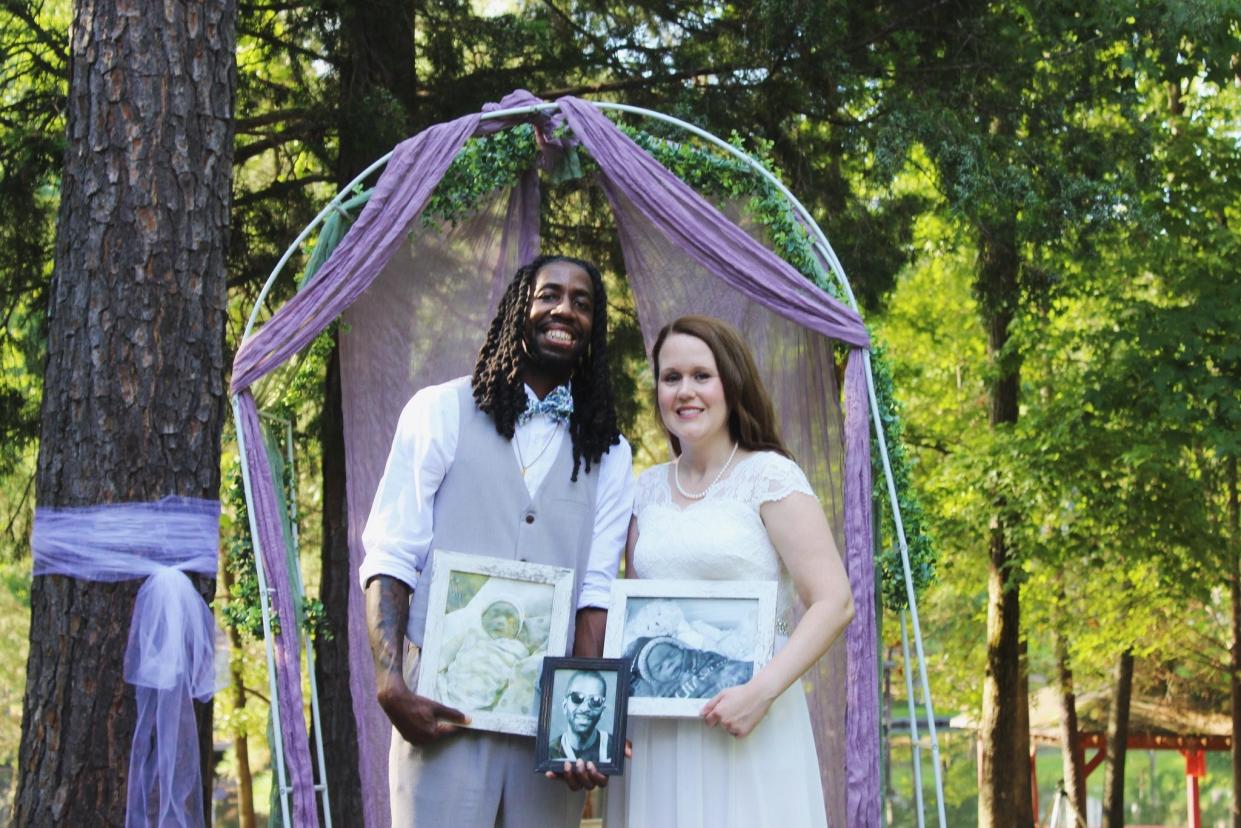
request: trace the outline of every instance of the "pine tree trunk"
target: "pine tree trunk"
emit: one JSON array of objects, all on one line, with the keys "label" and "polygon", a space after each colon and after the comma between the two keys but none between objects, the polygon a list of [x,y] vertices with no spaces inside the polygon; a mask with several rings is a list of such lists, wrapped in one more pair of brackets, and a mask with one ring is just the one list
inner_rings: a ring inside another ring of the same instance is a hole
[{"label": "pine tree trunk", "polygon": [[1084,823],[1078,822],[1085,814],[1086,793],[1083,752],[1079,742],[1079,732],[1075,701],[1075,692],[1067,644],[1062,634],[1057,630],[1054,642],[1059,687],[1060,723],[1064,784],[1069,796],[1069,800],[1077,816],[1074,823],[1084,828]]},{"label": "pine tree trunk", "polygon": [[1105,828],[1125,828],[1125,802],[1124,777],[1128,738],[1129,715],[1134,665],[1134,660],[1131,650],[1126,650],[1119,656],[1114,673],[1113,702],[1107,729],[1107,753],[1104,789]]},{"label": "pine tree trunk", "polygon": [[[235,3],[229,0],[190,3],[78,2],[72,26],[67,139],[48,314],[47,355],[36,489],[39,506],[52,507],[155,500],[168,494],[218,499],[220,435],[224,406],[225,255],[228,229],[235,78]],[[120,825],[124,822],[128,765],[135,715],[133,691],[122,679],[122,657],[138,582],[96,584],[61,576],[41,576],[32,582],[30,642],[14,820],[17,825]],[[210,758],[209,706],[199,707],[199,734],[204,758]],[[197,585],[207,598],[214,593],[214,579],[202,578]],[[210,763],[204,762],[204,783],[211,784]]]},{"label": "pine tree trunk", "polygon": [[[979,828],[1012,828],[1023,823],[1023,815],[1030,812],[1028,736],[1023,740],[1019,712],[1022,673],[1019,592],[1016,558],[1004,531],[1008,517],[1007,498],[1002,491],[994,495],[994,510],[989,542],[988,577],[987,662],[983,691],[981,791],[979,798]],[[1013,224],[984,228],[977,292],[980,297],[988,335],[988,350],[996,371],[989,389],[989,420],[993,427],[1016,423],[1019,415],[1020,359],[1009,349],[1009,331],[1018,297],[1017,273],[1019,265]]]},{"label": "pine tree trunk", "polygon": [[362,810],[362,789],[358,765],[358,739],[349,680],[350,670],[347,626],[350,590],[358,590],[349,560],[345,459],[341,406],[341,391],[338,347],[333,347],[327,368],[324,405],[321,421],[323,490],[322,533],[323,540],[320,597],[325,607],[324,621],[329,635],[315,638],[316,674],[320,697],[320,718],[325,755],[332,758],[328,771],[333,825],[360,825]]}]

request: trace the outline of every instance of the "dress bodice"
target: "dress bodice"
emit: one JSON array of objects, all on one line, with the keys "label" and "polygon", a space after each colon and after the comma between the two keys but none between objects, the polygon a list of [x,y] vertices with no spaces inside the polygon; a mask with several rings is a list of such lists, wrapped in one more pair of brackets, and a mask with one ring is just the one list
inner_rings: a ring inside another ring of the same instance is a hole
[{"label": "dress bodice", "polygon": [[738,461],[728,476],[711,485],[704,498],[682,507],[673,501],[671,485],[671,463],[650,468],[639,477],[635,501],[639,537],[632,555],[636,577],[651,579],[768,580],[778,582],[776,616],[786,629],[791,619],[793,588],[787,571],[770,540],[759,509],[766,502],[777,501],[795,492],[814,494],[803,472],[794,462],[774,452],[757,452]]}]

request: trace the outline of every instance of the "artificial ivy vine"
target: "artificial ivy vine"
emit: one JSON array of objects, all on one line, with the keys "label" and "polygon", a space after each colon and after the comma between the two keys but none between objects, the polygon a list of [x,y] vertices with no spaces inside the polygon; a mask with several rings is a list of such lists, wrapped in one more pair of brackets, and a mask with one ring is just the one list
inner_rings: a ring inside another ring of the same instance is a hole
[{"label": "artificial ivy vine", "polygon": [[[840,285],[828,275],[816,254],[808,231],[796,217],[786,197],[744,162],[623,125],[622,131],[672,173],[700,193],[715,200],[747,197],[750,214],[764,226],[774,251],[816,285],[841,301],[845,301]],[[451,164],[420,217],[425,227],[457,222],[472,212],[483,197],[501,188],[511,187],[535,163],[537,150],[533,127],[521,125],[491,135],[470,139]],[[892,371],[885,350],[872,336],[871,360],[877,399],[906,536],[915,591],[920,592],[935,579],[935,547],[925,529],[925,515],[911,482],[912,465],[902,439],[903,425],[892,385]],[[876,557],[884,606],[895,611],[907,606],[903,569],[893,531],[884,532],[884,548]],[[352,220],[335,214],[323,230],[301,283],[304,288]],[[588,177],[599,170],[581,147],[571,151],[570,165]],[[887,503],[886,485],[875,446],[872,442],[876,504]],[[316,370],[314,359],[303,362],[291,387],[305,387]],[[768,145],[760,144],[755,157],[767,170],[778,176]],[[369,193],[358,193],[348,206],[359,210]],[[741,149],[743,141],[735,132],[729,142]]]},{"label": "artificial ivy vine", "polygon": [[[701,194],[718,199],[749,196],[748,211],[766,228],[771,245],[780,256],[821,289],[845,303],[840,284],[823,269],[806,227],[797,219],[787,198],[743,161],[669,141],[623,125],[620,129],[666,168]],[[912,483],[912,464],[903,439],[904,425],[894,391],[891,365],[884,346],[871,333],[871,362],[880,419],[886,437],[889,458],[907,543],[914,590],[919,594],[934,580],[937,555],[932,540],[925,528],[925,514]],[[894,529],[884,533],[883,550],[876,556],[883,604],[891,610],[903,610],[908,604],[900,552]],[[889,503],[877,442],[872,441],[873,496],[877,505]],[[750,153],[770,172],[779,177],[767,145],[760,145],[757,152]],[[741,138],[734,132],[729,142],[741,150]]]}]

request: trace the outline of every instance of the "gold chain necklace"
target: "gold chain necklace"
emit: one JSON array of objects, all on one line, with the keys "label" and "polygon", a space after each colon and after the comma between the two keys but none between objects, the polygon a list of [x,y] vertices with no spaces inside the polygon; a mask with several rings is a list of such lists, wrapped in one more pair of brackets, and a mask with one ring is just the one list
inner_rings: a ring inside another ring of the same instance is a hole
[{"label": "gold chain necklace", "polygon": [[545,453],[555,439],[559,431],[559,426],[554,426],[549,437],[540,450],[527,464],[523,457],[520,442],[515,432],[513,441],[517,451],[518,458],[522,479],[526,477],[530,469]]}]

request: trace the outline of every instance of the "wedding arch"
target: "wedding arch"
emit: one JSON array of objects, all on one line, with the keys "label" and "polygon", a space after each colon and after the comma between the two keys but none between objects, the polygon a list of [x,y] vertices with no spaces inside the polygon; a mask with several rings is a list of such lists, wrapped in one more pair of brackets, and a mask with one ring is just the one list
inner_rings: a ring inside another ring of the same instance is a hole
[{"label": "wedding arch", "polygon": [[[945,825],[938,745],[914,590],[924,564],[912,562],[883,424],[888,417],[877,392],[869,339],[841,263],[812,215],[775,176],[744,151],[676,118],[641,108],[565,97],[548,103],[520,90],[476,113],[427,128],[379,159],[333,199],[286,250],[256,300],[234,362],[231,392],[257,574],[272,695],[274,784],[284,825],[317,825],[316,796],[330,826],[330,776],[318,738],[313,750],[304,716],[301,647],[310,670],[311,710],[316,737],[321,732],[311,650],[296,623],[271,623],[301,617],[294,500],[277,485],[291,456],[286,423],[260,412],[262,380],[291,361],[338,318],[346,457],[351,582],[347,631],[365,825],[387,826],[387,746],[391,727],[376,702],[357,567],[363,557],[360,537],[398,415],[415,389],[468,372],[510,274],[539,252],[539,167],[552,176],[580,175],[586,165],[612,211],[646,348],[664,323],[683,313],[703,313],[729,320],[749,339],[780,412],[784,436],[822,499],[843,553],[857,612],[843,639],[810,673],[809,690],[830,824],[867,826],[880,824],[879,711],[872,446],[881,470],[893,537],[891,591],[899,591],[919,825],[922,821],[918,720],[929,728],[939,826]],[[618,126],[604,111],[645,118],[698,137],[720,161],[712,202],[670,170],[701,150]],[[313,237],[314,246],[298,292],[258,327],[265,299],[291,259]],[[738,176],[758,182],[767,199],[746,203]],[[923,713],[914,712],[914,668],[919,675]],[[837,378],[837,355],[847,355],[841,389]],[[915,657],[909,656],[906,619],[912,627]],[[373,190],[360,185],[381,169]]]}]

